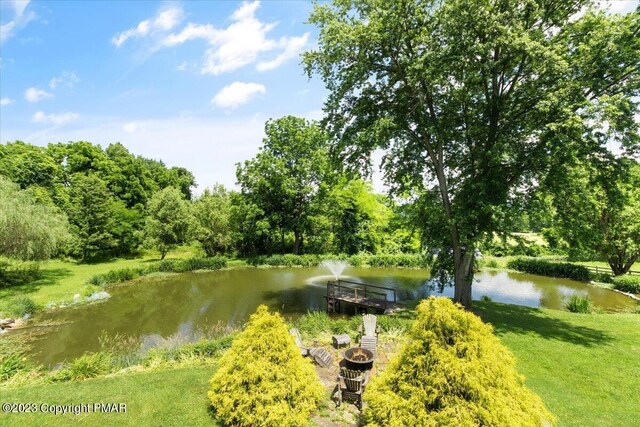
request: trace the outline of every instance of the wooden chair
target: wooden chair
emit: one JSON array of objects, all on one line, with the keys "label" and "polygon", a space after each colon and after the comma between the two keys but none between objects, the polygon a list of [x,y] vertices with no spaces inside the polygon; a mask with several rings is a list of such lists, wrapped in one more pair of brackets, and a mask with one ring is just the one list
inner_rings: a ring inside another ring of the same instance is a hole
[{"label": "wooden chair", "polygon": [[362,409],[362,396],[369,379],[369,370],[365,371],[351,370],[344,367],[341,367],[337,380],[338,380],[338,407],[342,404],[343,400],[352,400],[361,411]]},{"label": "wooden chair", "polygon": [[366,349],[371,351],[375,356],[377,353],[377,348],[379,328],[377,324],[377,316],[370,314],[364,314],[363,317],[363,322],[360,326],[358,331],[360,336],[360,346]]},{"label": "wooden chair", "polygon": [[361,336],[377,336],[379,332],[379,328],[377,324],[377,316],[370,314],[364,314],[363,317],[363,323],[359,327],[358,331]]},{"label": "wooden chair", "polygon": [[288,331],[294,338],[296,344],[300,349],[302,356],[307,356],[312,357],[317,364],[325,368],[331,366],[333,362],[333,359],[330,353],[325,349],[321,347],[308,347],[303,344],[299,331],[295,328],[293,328]]},{"label": "wooden chair", "polygon": [[294,338],[296,344],[300,349],[302,356],[308,356],[310,348],[305,346],[304,345],[298,329],[294,328],[293,328],[289,330],[289,332]]}]

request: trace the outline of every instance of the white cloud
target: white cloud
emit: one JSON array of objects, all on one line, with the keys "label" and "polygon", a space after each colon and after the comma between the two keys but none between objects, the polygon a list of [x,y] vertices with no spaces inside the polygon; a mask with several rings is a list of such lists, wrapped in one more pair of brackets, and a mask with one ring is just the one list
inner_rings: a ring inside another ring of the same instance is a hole
[{"label": "white cloud", "polygon": [[146,130],[146,124],[143,122],[127,122],[129,123],[125,123],[122,127],[122,130],[128,133],[133,133],[142,131]]},{"label": "white cloud", "polygon": [[602,4],[608,9],[609,13],[614,13],[625,14],[634,11],[638,6],[638,1],[637,0],[633,1],[606,1]]},{"label": "white cloud", "polygon": [[33,87],[30,87],[25,91],[24,96],[27,101],[31,103],[36,103],[42,100],[52,98],[54,95],[44,90]]},{"label": "white cloud", "polygon": [[49,88],[53,89],[57,88],[59,85],[63,84],[70,88],[73,88],[75,84],[79,82],[80,80],[75,72],[63,71],[61,75],[57,77],[52,78],[49,83]]},{"label": "white cloud", "polygon": [[0,25],[0,43],[5,41],[12,35],[12,31],[16,25],[14,21],[11,21],[6,24],[2,25]]},{"label": "white cloud", "polygon": [[259,62],[255,68],[259,71],[265,71],[275,69],[291,58],[296,57],[305,47],[308,41],[310,33],[306,33],[302,36],[298,37],[286,37],[281,40],[281,44],[284,48],[283,52],[271,61],[267,61]]},{"label": "white cloud", "polygon": [[10,0],[10,3],[14,10],[16,17],[20,17],[23,15],[24,11],[29,3],[30,3],[30,0]]},{"label": "white cloud", "polygon": [[248,102],[253,97],[258,94],[262,94],[266,93],[266,87],[263,85],[255,83],[233,82],[233,83],[221,89],[214,97],[211,102],[219,107],[233,109]]},{"label": "white cloud", "polygon": [[25,10],[30,2],[30,0],[10,0],[2,5],[7,5],[13,9],[14,18],[5,24],[0,25],[0,44],[2,44],[17,32],[17,31],[25,26],[37,16],[32,12],[25,13]]},{"label": "white cloud", "polygon": [[186,41],[198,39],[203,39],[207,40],[211,43],[214,43],[219,33],[211,24],[204,25],[189,23],[182,31],[177,34],[174,33],[170,34],[163,39],[162,44],[167,47],[170,47],[185,43]]},{"label": "white cloud", "polygon": [[6,106],[11,104],[15,101],[13,99],[6,97],[0,99],[0,106]]},{"label": "white cloud", "polygon": [[79,117],[79,114],[71,112],[67,112],[56,114],[50,114],[48,115],[41,111],[37,111],[33,116],[32,121],[35,123],[47,123],[55,125],[62,125],[75,120]]},{"label": "white cloud", "polygon": [[191,40],[201,39],[207,41],[210,47],[205,50],[201,73],[206,74],[218,75],[225,72],[229,72],[255,62],[262,53],[282,48],[281,54],[271,61],[258,63],[258,69],[262,71],[275,68],[283,64],[287,60],[300,52],[308,40],[309,34],[298,37],[283,37],[278,41],[268,38],[268,33],[275,27],[277,23],[264,23],[256,18],[255,14],[260,5],[259,1],[245,2],[230,16],[231,23],[228,27],[220,29],[216,28],[210,24],[201,24],[189,23],[181,31],[167,35],[162,41],[163,47],[171,47],[179,45]]},{"label": "white cloud", "polygon": [[171,30],[181,22],[184,18],[184,12],[181,7],[173,6],[168,8],[162,9],[158,12],[154,18],[149,19],[142,21],[135,27],[116,34],[112,39],[112,43],[118,47],[119,47],[130,38],[143,37],[156,32],[165,32]]}]

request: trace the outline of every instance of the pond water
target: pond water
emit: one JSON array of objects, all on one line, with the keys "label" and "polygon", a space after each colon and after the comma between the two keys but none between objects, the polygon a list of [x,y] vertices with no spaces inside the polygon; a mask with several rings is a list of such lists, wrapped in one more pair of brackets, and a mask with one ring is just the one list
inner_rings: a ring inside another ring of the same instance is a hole
[{"label": "pond water", "polygon": [[[152,346],[167,339],[186,340],[193,339],[197,333],[220,322],[224,324],[241,324],[261,304],[266,304],[272,309],[280,311],[285,317],[296,317],[310,310],[325,310],[326,281],[333,278],[324,268],[282,268],[268,269],[244,268],[210,272],[189,273],[166,277],[148,278],[131,285],[109,287],[110,299],[100,303],[53,310],[39,315],[37,320],[59,324],[42,328],[32,342],[34,359],[46,365],[52,365],[78,356],[88,351],[100,350],[99,336],[104,333],[110,336],[120,335],[140,337],[145,345]],[[571,280],[550,278],[520,273],[485,271],[477,274],[473,289],[474,299],[487,295],[494,301],[535,307],[562,308],[563,299],[573,294],[588,296],[598,307],[615,310],[636,304],[630,299],[617,293]],[[398,300],[424,298],[430,295],[453,295],[453,288],[445,288],[443,294],[433,289],[427,281],[427,270],[367,268],[348,267],[341,278],[398,289]]]}]

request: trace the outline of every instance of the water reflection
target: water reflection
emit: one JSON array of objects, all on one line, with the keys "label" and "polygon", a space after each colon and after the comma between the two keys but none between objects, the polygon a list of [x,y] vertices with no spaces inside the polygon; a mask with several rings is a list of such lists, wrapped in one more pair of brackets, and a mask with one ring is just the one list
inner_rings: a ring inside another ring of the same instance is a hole
[{"label": "water reflection", "polygon": [[[326,282],[330,277],[323,268],[266,269],[247,268],[204,273],[191,273],[162,278],[147,279],[136,284],[109,288],[110,299],[101,303],[48,312],[40,315],[40,320],[60,323],[32,341],[34,354],[40,363],[52,364],[100,349],[98,337],[104,332],[109,336],[119,335],[140,337],[146,347],[159,345],[164,340],[192,340],[198,331],[220,323],[227,325],[241,325],[261,303],[290,317],[298,316],[310,310],[324,310],[325,304]],[[566,297],[573,294],[588,296],[597,306],[609,309],[619,309],[633,305],[633,301],[622,295],[575,281],[542,277],[518,273],[492,271],[479,273],[473,286],[473,294],[476,299],[486,295],[494,301],[531,307],[561,308]],[[349,267],[344,271],[342,278],[396,289],[398,300],[421,299],[433,295],[453,296],[453,288],[444,288],[441,293],[428,282],[428,272],[424,270],[376,269]]]}]

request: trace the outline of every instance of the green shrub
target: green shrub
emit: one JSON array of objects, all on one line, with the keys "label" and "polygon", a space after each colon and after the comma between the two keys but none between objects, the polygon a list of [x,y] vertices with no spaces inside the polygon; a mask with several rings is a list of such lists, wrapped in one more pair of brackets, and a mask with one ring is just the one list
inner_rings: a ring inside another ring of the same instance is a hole
[{"label": "green shrub", "polygon": [[357,327],[357,318],[346,319],[340,318],[330,318],[326,312],[322,311],[311,311],[302,316],[296,321],[296,325],[301,332],[310,337],[316,337],[323,333],[332,335],[353,332]]},{"label": "green shrub", "polygon": [[454,304],[448,299],[432,297],[421,302],[417,309],[417,318],[408,334],[411,339],[391,361],[384,372],[374,378],[365,391],[364,399],[369,403],[363,414],[365,424],[371,426],[463,426],[480,425],[503,426],[511,425],[538,426],[553,422],[553,417],[544,406],[540,398],[524,386],[524,379],[516,370],[516,359],[493,334],[491,326],[483,323],[478,317]]},{"label": "green shrub", "polygon": [[538,259],[516,258],[507,263],[508,268],[532,274],[554,277],[565,278],[581,281],[589,281],[591,277],[589,270],[584,266],[568,263],[557,263]]},{"label": "green shrub", "polygon": [[365,262],[372,267],[393,267],[416,268],[422,268],[426,267],[426,260],[422,255],[416,254],[385,254],[381,255],[372,255],[368,257]]},{"label": "green shrub", "polygon": [[110,355],[100,352],[96,352],[98,353],[86,354],[73,360],[67,367],[68,376],[70,380],[81,380],[98,376],[109,372],[112,366]]},{"label": "green shrub", "polygon": [[227,425],[250,426],[307,426],[310,415],[316,408],[325,395],[325,390],[309,360],[303,359],[281,316],[277,313],[269,313],[267,307],[263,305],[251,317],[244,330],[234,340],[231,347],[221,358],[218,369],[211,380],[211,389],[208,394],[217,417]]},{"label": "green shrub", "polygon": [[28,371],[32,368],[28,361],[28,358],[22,354],[18,352],[10,352],[7,354],[0,354],[0,382],[6,381],[18,373],[22,371]]},{"label": "green shrub", "polygon": [[350,256],[342,255],[316,255],[312,254],[300,255],[286,254],[284,255],[258,256],[247,259],[247,263],[253,266],[258,266],[263,265],[285,267],[311,267],[318,266],[322,261],[329,260],[346,260],[351,266],[356,266],[368,265],[372,267],[390,267],[423,268],[427,265],[424,256],[417,254],[381,254],[377,255],[365,254],[359,254]]},{"label": "green shrub", "polygon": [[10,300],[7,304],[7,311],[12,314],[19,317],[29,316],[35,313],[39,308],[37,304],[31,299],[27,297],[17,297]]},{"label": "green shrub", "polygon": [[230,347],[236,334],[230,334],[220,338],[203,340],[198,342],[182,346],[179,351],[182,354],[192,355],[198,357],[214,357]]},{"label": "green shrub", "polygon": [[621,276],[613,277],[612,280],[614,288],[621,291],[631,293],[640,294],[640,276],[625,275]]},{"label": "green shrub", "polygon": [[216,257],[204,258],[194,257],[183,259],[167,259],[150,265],[144,268],[127,268],[116,270],[112,270],[104,274],[96,275],[87,280],[87,284],[91,285],[102,286],[129,281],[148,274],[159,272],[174,272],[178,273],[199,270],[216,270],[226,267],[228,260],[224,257]]},{"label": "green shrub", "polygon": [[37,263],[20,263],[14,264],[4,261],[0,261],[0,289],[23,285],[42,278],[42,274]]},{"label": "green shrub", "polygon": [[571,295],[564,305],[567,310],[574,313],[590,313],[593,309],[592,303],[588,297],[584,296],[580,296],[573,294],[575,295]]}]

